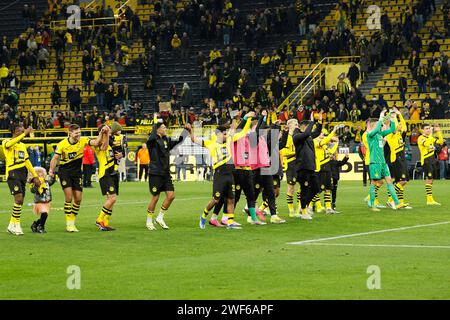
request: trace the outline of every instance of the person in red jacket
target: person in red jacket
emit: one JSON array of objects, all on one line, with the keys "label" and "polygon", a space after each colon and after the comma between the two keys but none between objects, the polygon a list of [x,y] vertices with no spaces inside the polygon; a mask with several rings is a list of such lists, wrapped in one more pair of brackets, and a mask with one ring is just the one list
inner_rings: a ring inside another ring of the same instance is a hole
[{"label": "person in red jacket", "polygon": [[83,153],[83,187],[90,188],[92,188],[91,178],[94,170],[95,159],[94,156],[94,152],[90,145],[88,145],[84,148]]}]

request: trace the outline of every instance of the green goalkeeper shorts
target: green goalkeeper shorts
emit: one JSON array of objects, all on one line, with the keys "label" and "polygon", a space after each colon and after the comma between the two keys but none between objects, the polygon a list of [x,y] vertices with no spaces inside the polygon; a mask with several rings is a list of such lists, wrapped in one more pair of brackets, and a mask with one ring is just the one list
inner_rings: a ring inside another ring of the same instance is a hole
[{"label": "green goalkeeper shorts", "polygon": [[373,180],[380,180],[386,177],[390,177],[390,173],[388,165],[386,163],[382,164],[375,164],[371,163],[369,166],[370,178]]}]

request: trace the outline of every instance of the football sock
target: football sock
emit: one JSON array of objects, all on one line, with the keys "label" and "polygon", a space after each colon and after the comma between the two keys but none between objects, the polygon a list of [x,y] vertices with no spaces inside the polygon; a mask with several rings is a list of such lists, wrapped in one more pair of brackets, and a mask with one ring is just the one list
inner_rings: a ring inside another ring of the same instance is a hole
[{"label": "football sock", "polygon": [[392,183],[388,183],[387,186],[388,189],[393,200],[395,204],[395,205],[399,205],[400,203],[394,188],[394,185]]},{"label": "football sock", "polygon": [[80,205],[75,203],[73,203],[72,206],[72,218],[74,222],[78,214],[80,209]]},{"label": "football sock", "polygon": [[257,220],[256,211],[254,207],[248,209],[251,217],[253,221],[256,221]]},{"label": "football sock", "polygon": [[287,204],[289,211],[289,213],[293,213],[294,211],[294,202],[293,195],[291,194],[286,194],[286,198]]},{"label": "football sock", "polygon": [[153,219],[154,211],[147,210],[147,223],[152,223],[153,221]]},{"label": "football sock", "polygon": [[263,211],[268,208],[269,205],[267,201],[263,201],[262,205],[260,206],[259,210]]},{"label": "football sock", "polygon": [[218,219],[218,215],[214,213],[213,213],[211,217],[211,220],[217,220]]},{"label": "football sock", "polygon": [[426,196],[427,202],[432,202],[434,201],[432,193],[432,184],[425,184],[426,192]]},{"label": "football sock", "polygon": [[389,189],[389,187],[387,191],[388,199],[387,201],[390,202],[394,201],[393,200],[392,194],[391,193]]},{"label": "football sock", "polygon": [[105,226],[108,226],[109,224],[109,220],[112,213],[112,210],[108,209],[105,207],[103,207],[102,210],[103,214],[104,212],[103,218],[103,222]]},{"label": "football sock", "polygon": [[[227,213],[225,214],[228,219],[228,225],[232,225],[234,222],[234,213]],[[253,209],[254,211],[254,208]]]},{"label": "football sock", "polygon": [[21,213],[22,205],[14,203],[13,210],[10,221],[12,223],[20,223],[20,219]]},{"label": "football sock", "polygon": [[160,211],[159,215],[158,213],[158,218],[161,218],[159,219],[163,218],[167,211],[167,208],[163,206],[161,206]]},{"label": "football sock", "polygon": [[404,202],[404,188],[400,183],[396,183],[398,184],[395,184],[395,190],[397,194],[399,201],[399,202],[403,204]]},{"label": "football sock", "polygon": [[373,208],[374,208],[375,204],[373,203],[375,203],[376,193],[376,186],[372,184],[370,186],[369,192],[370,198],[369,196],[370,200],[370,207]]},{"label": "football sock", "polygon": [[48,216],[48,213],[46,212],[42,212],[41,215],[40,220],[39,218],[38,222],[42,227],[44,227]]},{"label": "football sock", "polygon": [[66,219],[66,224],[69,224],[70,221],[73,221],[72,216],[72,203],[70,202],[65,202],[64,205],[64,211]]},{"label": "football sock", "polygon": [[206,207],[203,212],[202,217],[206,219],[209,213],[209,212]]},{"label": "football sock", "polygon": [[301,208],[301,191],[300,188],[297,192],[297,208]]},{"label": "football sock", "polygon": [[331,209],[331,191],[325,191],[324,196],[324,200],[326,209]]}]

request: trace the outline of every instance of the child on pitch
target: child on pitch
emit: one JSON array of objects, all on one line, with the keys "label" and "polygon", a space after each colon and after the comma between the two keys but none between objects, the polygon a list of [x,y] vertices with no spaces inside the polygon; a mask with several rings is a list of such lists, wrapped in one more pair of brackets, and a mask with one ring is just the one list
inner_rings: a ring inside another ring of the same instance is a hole
[{"label": "child on pitch", "polygon": [[[31,227],[32,233],[46,233],[45,226],[46,221],[50,210],[50,206],[52,199],[51,186],[55,183],[55,179],[48,175],[46,169],[41,167],[33,167],[40,181],[40,186],[33,184],[31,186],[31,191],[34,195],[34,203],[33,212],[37,215],[38,219],[32,223]],[[31,181],[32,176],[29,176],[29,181]]]}]

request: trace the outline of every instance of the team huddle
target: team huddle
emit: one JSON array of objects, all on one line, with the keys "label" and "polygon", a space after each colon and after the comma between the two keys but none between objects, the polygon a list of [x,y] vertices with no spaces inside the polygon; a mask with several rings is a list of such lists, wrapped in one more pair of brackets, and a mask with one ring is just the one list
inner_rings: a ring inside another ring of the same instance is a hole
[{"label": "team huddle", "polygon": [[[314,212],[339,213],[336,209],[339,170],[348,160],[348,155],[338,161],[339,140],[335,133],[342,125],[335,126],[331,132],[322,127],[322,113],[312,114],[310,120],[299,122],[295,119],[289,119],[283,129],[279,121],[267,126],[267,113],[264,109],[258,116],[253,112],[237,116],[233,121],[220,124],[208,140],[196,137],[194,128],[187,124],[179,138],[174,140],[167,136],[167,128],[155,114],[154,125],[146,143],[150,154],[149,175],[149,189],[151,197],[147,210],[146,228],[152,231],[159,225],[163,229],[169,229],[164,218],[176,196],[170,172],[170,153],[189,136],[192,142],[209,150],[214,171],[212,197],[205,207],[199,219],[199,227],[205,230],[207,222],[214,227],[225,227],[229,229],[242,229],[241,224],[234,220],[235,210],[243,192],[246,199],[245,212],[250,225],[266,225],[266,215],[270,216],[269,222],[278,224],[287,222],[278,213],[277,202],[284,173],[287,181],[286,200],[290,218],[311,220]],[[119,124],[115,123],[110,126],[103,125],[99,128],[97,137],[93,139],[82,137],[80,126],[74,125],[69,126],[69,136],[58,143],[48,173],[44,168],[32,166],[23,139],[33,131],[17,124],[12,127],[12,138],[3,140],[2,145],[5,153],[7,183],[14,200],[13,210],[7,232],[16,235],[23,235],[20,220],[27,184],[34,195],[34,212],[38,218],[31,226],[33,233],[44,233],[52,199],[51,187],[58,177],[65,197],[64,208],[67,232],[77,232],[76,219],[80,210],[83,194],[82,181],[83,177],[82,166],[83,150],[86,145],[92,146],[97,157],[99,182],[105,201],[95,222],[100,231],[113,231],[110,220],[119,192],[118,164],[125,155],[126,139]],[[383,111],[378,119],[367,120],[363,141],[367,151],[364,164],[369,167],[371,183],[367,203],[371,210],[379,211],[383,206],[378,199],[378,191],[385,180],[389,197],[386,205],[395,210],[412,208],[405,201],[404,193],[408,175],[404,144],[406,132],[406,124],[400,112],[394,108],[391,112]],[[434,153],[436,145],[443,143],[443,137],[438,126],[424,125],[422,134],[418,140],[426,186],[426,204],[439,205],[433,198],[432,187],[435,164]],[[166,194],[156,218],[155,211],[162,191]],[[257,201],[261,193],[262,204],[258,208]],[[294,194],[297,194],[297,209],[294,203]],[[321,197],[322,192],[324,203],[323,207]]]}]

